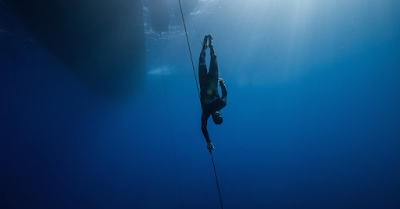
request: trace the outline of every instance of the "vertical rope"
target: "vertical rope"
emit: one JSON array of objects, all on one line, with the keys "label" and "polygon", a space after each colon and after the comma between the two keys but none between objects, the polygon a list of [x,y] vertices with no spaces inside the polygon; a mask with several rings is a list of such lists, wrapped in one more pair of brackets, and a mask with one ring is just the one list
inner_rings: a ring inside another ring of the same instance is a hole
[{"label": "vertical rope", "polygon": [[[195,34],[196,34],[198,39],[199,39],[199,42],[202,46],[202,39],[200,37],[195,24],[194,23],[191,17],[190,18],[190,14],[188,17],[194,28]],[[188,10],[186,5],[184,4],[186,3],[182,3],[183,7],[185,7],[185,10]]]},{"label": "vertical rope", "polygon": [[[191,61],[193,69],[195,79],[196,83],[197,91],[200,99],[200,92],[198,83],[194,65],[193,58],[189,42],[189,39],[187,31],[184,17],[182,9],[181,1],[179,0],[180,10],[182,17],[184,27],[187,41],[187,43],[189,50]],[[218,181],[217,174],[213,157],[212,152],[210,149],[210,154],[211,154],[214,171],[217,185],[219,198],[221,206],[221,209],[223,209],[222,199],[221,197],[219,185]]]},{"label": "vertical rope", "polygon": [[212,157],[212,161],[214,169],[215,177],[216,178],[216,182],[218,190],[219,198],[221,206],[221,209],[223,209],[222,199],[221,197],[219,185],[218,181],[217,174],[215,166],[214,160],[211,149],[210,151],[211,157]]},{"label": "vertical rope", "polygon": [[172,143],[175,163],[175,168],[178,180],[179,196],[180,194],[181,208],[183,209],[183,204],[181,190],[180,179],[178,169],[177,160],[175,150],[175,146],[173,134],[172,129],[170,114],[167,96],[167,92],[165,83],[164,72],[164,66],[162,60],[161,51],[158,37],[157,39],[157,43],[158,45],[160,64],[161,62],[162,68],[162,77],[163,81],[165,98],[166,102],[168,116],[170,132],[171,134]]},{"label": "vertical rope", "polygon": [[187,43],[189,50],[191,61],[193,69],[193,71],[196,83],[197,91],[200,99],[200,92],[198,83],[194,65],[193,58],[190,45],[189,43],[189,39],[187,31],[184,17],[182,8],[181,1],[179,0],[180,10],[182,18],[185,31],[187,42]]}]

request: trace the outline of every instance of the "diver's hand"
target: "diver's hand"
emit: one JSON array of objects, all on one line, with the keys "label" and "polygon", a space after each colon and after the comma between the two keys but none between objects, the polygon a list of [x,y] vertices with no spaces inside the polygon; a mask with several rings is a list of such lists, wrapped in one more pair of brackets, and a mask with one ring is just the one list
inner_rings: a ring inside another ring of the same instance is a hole
[{"label": "diver's hand", "polygon": [[217,79],[219,80],[220,86],[223,85],[224,85],[224,80],[221,78]]},{"label": "diver's hand", "polygon": [[212,145],[211,141],[207,143],[207,150],[208,148],[210,152],[213,150],[215,150],[215,148],[213,144]]}]

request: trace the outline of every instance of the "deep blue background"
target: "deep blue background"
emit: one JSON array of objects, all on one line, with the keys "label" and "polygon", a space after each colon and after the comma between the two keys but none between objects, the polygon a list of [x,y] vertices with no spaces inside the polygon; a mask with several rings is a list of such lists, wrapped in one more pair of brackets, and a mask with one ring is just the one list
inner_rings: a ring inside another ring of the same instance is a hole
[{"label": "deep blue background", "polygon": [[[224,208],[400,208],[400,2],[395,0],[278,1],[268,0],[229,1],[207,0],[190,7],[194,10],[185,12],[195,62],[197,66],[201,38],[209,33],[214,36],[221,76],[225,79],[228,90],[228,106],[222,110],[224,122],[220,127],[209,122],[209,132],[216,148],[214,152]],[[122,101],[99,96],[86,89],[49,51],[34,40],[14,16],[11,20],[14,29],[10,32],[3,23],[0,28],[0,208],[220,208],[210,156],[200,129],[201,111],[181,20],[177,11],[178,1],[166,1],[165,5],[169,10],[169,31],[159,34],[152,30],[148,11],[144,8],[146,35],[147,75],[143,91],[132,100]]]}]

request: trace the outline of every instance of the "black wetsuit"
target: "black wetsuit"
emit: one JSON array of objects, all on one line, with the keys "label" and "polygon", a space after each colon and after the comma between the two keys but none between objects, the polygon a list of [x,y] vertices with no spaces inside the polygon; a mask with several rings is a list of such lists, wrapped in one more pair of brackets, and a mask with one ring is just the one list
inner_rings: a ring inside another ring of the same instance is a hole
[{"label": "black wetsuit", "polygon": [[210,45],[210,49],[211,59],[209,72],[207,74],[207,69],[205,59],[205,53],[206,49],[204,47],[200,55],[199,66],[199,77],[201,93],[200,92],[201,98],[202,112],[202,131],[205,138],[208,143],[210,140],[207,128],[207,121],[210,115],[215,112],[220,110],[226,106],[227,102],[226,97],[227,99],[227,91],[224,83],[221,84],[222,97],[219,96],[218,87],[218,77],[219,79],[218,71],[218,67],[216,54],[214,49],[212,45]]}]

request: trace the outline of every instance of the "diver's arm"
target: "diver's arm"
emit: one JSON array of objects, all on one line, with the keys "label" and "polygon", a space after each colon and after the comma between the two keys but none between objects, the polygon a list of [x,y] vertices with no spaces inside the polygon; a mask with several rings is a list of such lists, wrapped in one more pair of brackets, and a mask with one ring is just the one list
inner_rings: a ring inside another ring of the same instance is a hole
[{"label": "diver's arm", "polygon": [[201,128],[204,136],[207,142],[210,142],[209,134],[207,128],[207,121],[209,117],[209,114],[206,114],[203,112],[201,120],[202,122],[202,126]]},{"label": "diver's arm", "polygon": [[222,95],[221,100],[226,104],[227,91],[226,88],[224,81],[222,78],[219,78],[220,88],[221,86]]}]

